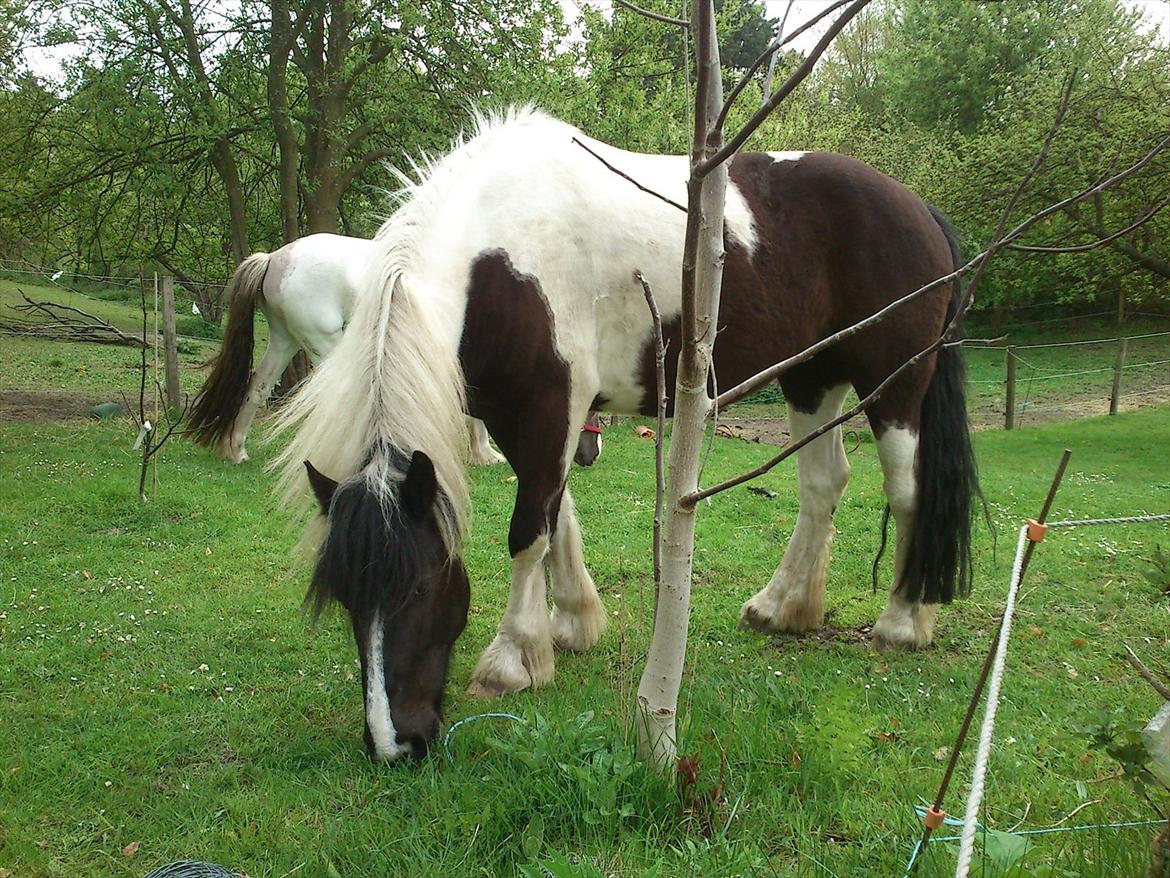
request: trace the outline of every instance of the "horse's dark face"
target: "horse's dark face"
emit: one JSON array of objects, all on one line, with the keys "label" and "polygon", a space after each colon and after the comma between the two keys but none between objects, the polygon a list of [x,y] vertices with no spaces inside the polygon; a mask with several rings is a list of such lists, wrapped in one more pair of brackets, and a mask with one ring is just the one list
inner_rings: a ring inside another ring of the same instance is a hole
[{"label": "horse's dark face", "polygon": [[579,435],[578,446],[573,458],[574,462],[581,466],[591,466],[600,456],[602,445],[601,431],[598,414],[594,412],[590,412],[589,416]]},{"label": "horse's dark face", "polygon": [[439,731],[443,691],[452,646],[466,624],[470,589],[461,559],[448,555],[436,519],[436,503],[446,501],[438,487],[430,459],[416,451],[397,491],[397,506],[385,510],[360,476],[339,486],[306,463],[311,484],[329,521],[329,531],[319,557],[309,597],[318,607],[336,599],[350,614],[362,671],[365,711],[365,741],[372,759],[389,762],[405,755],[422,758]]}]

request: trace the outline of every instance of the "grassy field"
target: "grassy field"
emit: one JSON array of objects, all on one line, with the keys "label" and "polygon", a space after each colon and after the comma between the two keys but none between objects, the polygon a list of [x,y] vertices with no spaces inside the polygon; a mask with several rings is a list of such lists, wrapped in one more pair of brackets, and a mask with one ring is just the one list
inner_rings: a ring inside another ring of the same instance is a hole
[{"label": "grassy field", "polygon": [[[602,461],[572,476],[589,564],[611,616],[611,629],[590,655],[560,655],[555,685],[486,706],[462,694],[478,652],[490,641],[507,599],[506,533],[513,488],[506,465],[474,471],[474,523],[466,554],[474,592],[468,628],[455,649],[446,707],[448,722],[502,708],[524,719],[468,723],[422,765],[372,766],[361,744],[361,690],[350,635],[338,617],[311,627],[299,610],[305,575],[289,569],[293,537],[275,507],[263,462],[272,452],[253,440],[253,462],[234,468],[179,439],[162,451],[155,502],[139,507],[133,430],[127,421],[4,422],[0,429],[0,876],[138,876],[172,859],[217,861],[254,877],[415,875],[900,876],[920,828],[912,807],[935,790],[1004,594],[1018,520],[1036,514],[1063,447],[1075,451],[1054,517],[1166,512],[1170,505],[1170,408],[1161,406],[1123,415],[977,435],[976,447],[999,544],[979,530],[976,594],[942,614],[936,646],[920,654],[874,654],[863,637],[884,602],[869,586],[883,500],[874,445],[864,432],[850,455],[854,478],[839,511],[826,633],[812,638],[764,638],[735,628],[738,608],[773,572],[795,518],[793,467],[785,465],[759,481],[775,498],[737,489],[720,496],[700,514],[693,615],[683,696],[683,751],[699,755],[704,788],[724,782],[723,800],[698,812],[682,807],[673,785],[647,775],[633,757],[629,716],[650,626],[649,541],[653,484],[653,449],[625,423],[607,431]],[[1163,665],[1170,649],[1170,601],[1139,574],[1156,545],[1170,542],[1162,525],[1055,533],[1038,550],[1019,607],[982,822],[996,830],[1145,819],[1154,815],[1074,729],[1101,711],[1145,720],[1156,707],[1153,694],[1118,657],[1122,641]],[[1132,876],[1148,861],[1149,830],[1098,830],[1042,838],[1020,854],[997,837],[981,860],[984,876]],[[100,397],[132,384],[132,350],[1,339],[5,388],[80,390]],[[710,483],[771,456],[766,446],[716,439],[703,480]],[[953,850],[933,845],[920,876],[950,875]],[[948,805],[959,812],[971,763],[965,757]]]}]

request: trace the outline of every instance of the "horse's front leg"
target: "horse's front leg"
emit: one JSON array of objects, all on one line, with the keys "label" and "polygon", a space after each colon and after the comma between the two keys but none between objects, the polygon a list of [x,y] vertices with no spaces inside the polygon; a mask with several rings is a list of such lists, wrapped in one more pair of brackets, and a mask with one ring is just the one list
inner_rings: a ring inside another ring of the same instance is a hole
[{"label": "horse's front leg", "polygon": [[557,648],[583,652],[593,646],[604,632],[607,621],[604,609],[592,579],[584,563],[581,532],[570,493],[566,488],[562,493],[559,513],[552,539],[549,560],[554,606],[552,614],[553,637]]},{"label": "horse's front leg", "polygon": [[511,588],[507,607],[495,638],[480,657],[468,689],[469,694],[479,697],[493,697],[530,688],[538,688],[551,682],[554,675],[552,626],[549,619],[544,570],[544,561],[550,545],[553,523],[545,510],[557,508],[560,484],[550,491],[537,480],[520,479],[509,537],[509,546],[512,556]]}]

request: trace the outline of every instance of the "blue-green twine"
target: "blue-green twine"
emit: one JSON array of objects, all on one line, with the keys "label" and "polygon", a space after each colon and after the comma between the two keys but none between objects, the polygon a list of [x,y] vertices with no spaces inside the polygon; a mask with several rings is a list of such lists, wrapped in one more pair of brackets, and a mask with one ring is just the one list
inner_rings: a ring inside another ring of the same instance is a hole
[{"label": "blue-green twine", "polygon": [[[1163,824],[1169,822],[1163,819],[1149,819],[1149,820],[1101,824],[1091,824],[1067,827],[1055,827],[1027,830],[1022,830],[1005,833],[1014,836],[1025,836],[1040,835],[1096,829],[1117,829],[1141,827]],[[922,844],[920,839],[915,845],[906,868],[904,878],[909,878],[917,859],[921,852]],[[961,834],[950,836],[932,836],[928,842],[961,841]],[[949,817],[944,820],[949,825],[961,825],[963,820]],[[987,832],[986,827],[976,824],[980,831]],[[915,807],[916,811],[921,813],[921,809]]]},{"label": "blue-green twine", "polygon": [[523,723],[527,722],[522,718],[508,713],[493,712],[468,716],[458,721],[451,726],[444,737],[443,747],[449,761],[454,761],[449,746],[449,742],[454,732],[461,726],[468,723],[484,719],[495,718],[504,718]]}]

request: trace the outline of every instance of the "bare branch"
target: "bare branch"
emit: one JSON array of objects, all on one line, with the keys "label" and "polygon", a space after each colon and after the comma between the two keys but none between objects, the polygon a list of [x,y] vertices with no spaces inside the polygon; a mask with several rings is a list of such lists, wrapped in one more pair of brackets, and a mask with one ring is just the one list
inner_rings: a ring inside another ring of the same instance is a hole
[{"label": "bare branch", "polygon": [[690,507],[711,496],[755,478],[773,468],[789,456],[832,429],[842,424],[863,411],[873,402],[877,400],[893,381],[906,370],[939,349],[943,345],[946,334],[957,323],[952,321],[937,340],[902,364],[855,406],[795,442],[790,444],[778,455],[759,467],[718,484],[695,492],[682,498],[679,502]]},{"label": "bare branch", "polygon": [[[1055,120],[1034,162],[1009,199],[998,221],[993,244],[961,268],[901,298],[871,317],[823,341],[832,343],[859,330],[862,324],[873,325],[885,313],[921,295],[926,291],[975,269],[962,301],[936,341],[898,367],[869,394],[851,409],[788,446],[777,456],[753,470],[714,486],[696,491],[680,499],[680,503],[691,506],[710,496],[749,480],[771,469],[800,448],[864,410],[904,371],[941,348],[960,324],[974,299],[974,294],[988,261],[997,253],[1042,218],[1060,209],[1062,205],[1052,205],[1028,218],[1005,235],[1003,230],[1027,184],[1042,164],[1066,111],[1074,77],[1070,78],[1062,97]],[[1066,205],[1087,198],[1133,173],[1149,161],[1170,142],[1169,135],[1137,162],[1125,170],[1065,200]],[[762,386],[764,374],[773,378],[785,369],[773,367],[719,397],[720,401],[747,385]],[[787,361],[786,369],[809,358],[809,348]],[[823,349],[827,344],[819,343],[812,348]]]},{"label": "bare branch", "polygon": [[880,322],[901,306],[913,301],[945,284],[961,278],[976,267],[990,254],[986,249],[958,269],[929,283],[891,303],[867,318],[825,338],[802,351],[765,369],[748,379],[720,394],[716,402],[722,409],[775,380],[782,374],[795,366],[808,361],[825,349]]},{"label": "bare branch", "polygon": [[792,10],[795,0],[789,0],[777,31],[776,50],[772,50],[765,76],[762,103],[766,104],[770,97],[775,68],[779,55],[778,51],[784,32],[787,20]]},{"label": "bare branch", "polygon": [[[145,337],[139,339],[122,331],[105,320],[77,308],[52,302],[38,302],[31,299],[18,288],[25,304],[12,306],[13,310],[32,315],[41,315],[48,319],[34,320],[23,319],[0,320],[0,329],[9,335],[137,346],[146,344]],[[69,313],[80,315],[72,318]]]},{"label": "bare branch", "polygon": [[[955,271],[941,277],[891,303],[868,318],[820,341],[804,351],[774,365],[721,394],[718,399],[719,407],[725,407],[769,383],[794,366],[807,361],[821,351],[835,343],[877,323],[894,310],[918,298],[941,285],[956,279],[979,267],[1002,249],[1020,237],[1025,231],[1044,219],[1115,185],[1138,171],[1170,144],[1170,134],[1156,144],[1138,161],[1114,175],[1082,191],[1049,206],[1026,219]],[[1006,213],[1001,215],[1000,228],[1003,224]],[[1009,206],[1017,200],[1014,195]],[[977,279],[977,275],[972,280],[973,285]]]},{"label": "bare branch", "polygon": [[663,453],[667,399],[665,369],[665,343],[663,337],[661,316],[649,284],[640,270],[635,272],[635,277],[642,287],[652,318],[655,353],[656,381],[657,431],[655,437],[656,491],[653,527],[653,560],[655,591],[655,607],[657,607],[657,597],[661,582],[661,528],[665,489],[665,473]]},{"label": "bare branch", "polygon": [[[809,75],[819,59],[839,33],[871,0],[855,0],[822,37],[801,64],[738,132],[728,140],[720,150],[697,167],[694,172],[699,177],[706,176],[717,166],[732,157],[779,104]],[[718,117],[719,121],[725,117],[726,106]]]},{"label": "bare branch", "polygon": [[1049,246],[1014,244],[1009,245],[1011,249],[1024,252],[1055,253],[1072,253],[1089,251],[1111,243],[1115,240],[1135,230],[1143,225],[1170,203],[1170,196],[1156,203],[1154,207],[1140,218],[1124,228],[1112,234],[1082,245],[1058,246]]},{"label": "bare branch", "polygon": [[690,29],[690,22],[686,20],[676,18],[641,8],[625,0],[613,0],[614,4],[625,8],[647,18],[664,23],[680,27],[684,29]]},{"label": "bare branch", "polygon": [[[837,0],[833,4],[785,37],[780,33],[776,41],[765,50],[753,63],[745,73],[740,81],[732,90],[725,101],[715,124],[718,128],[723,125],[732,105],[742,91],[751,80],[764,62],[775,56],[778,50],[837,9],[847,4],[851,0]],[[771,65],[769,71],[769,84],[771,76]]]},{"label": "bare branch", "polygon": [[1029,217],[1004,237],[1004,242],[1010,243],[1019,238],[1022,232],[1054,213],[1065,210],[1072,205],[1113,187],[1145,166],[1170,145],[1170,133],[1156,143],[1145,155],[1128,167],[1082,191],[1074,195],[1057,202]]},{"label": "bare branch", "polygon": [[659,199],[685,213],[687,208],[665,196],[643,185],[611,164],[575,137],[571,140],[603,164],[607,169],[626,180],[640,190]]},{"label": "bare branch", "polygon": [[1124,656],[1127,660],[1137,671],[1155,690],[1163,698],[1170,702],[1170,687],[1158,679],[1150,669],[1145,665],[1128,644],[1124,644],[1126,652]]}]

